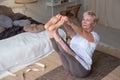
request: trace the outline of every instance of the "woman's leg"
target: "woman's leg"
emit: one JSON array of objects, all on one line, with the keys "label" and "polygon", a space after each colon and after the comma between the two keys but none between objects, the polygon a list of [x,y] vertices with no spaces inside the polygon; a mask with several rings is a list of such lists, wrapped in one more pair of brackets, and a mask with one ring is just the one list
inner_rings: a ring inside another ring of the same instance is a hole
[{"label": "woman's leg", "polygon": [[[71,74],[78,77],[84,77],[88,75],[89,73],[89,71],[84,68],[76,59],[65,51],[57,41],[57,45],[60,51],[60,53],[61,51],[64,56],[66,60],[67,59],[69,66]],[[68,44],[63,40],[66,45]],[[68,45],[68,47],[69,47],[69,46]]]},{"label": "woman's leg", "polygon": [[[80,77],[84,77],[85,76],[90,72],[86,70],[74,57],[73,58],[74,54],[74,53],[69,47],[68,45],[67,47],[67,43],[60,37],[58,33],[54,31],[53,34],[54,32],[56,33],[51,36],[55,39],[51,39],[51,40],[53,47],[60,56],[64,67],[65,67],[66,70],[70,70],[70,73],[72,73],[72,75]],[[60,21],[55,24],[54,24],[50,26],[48,26],[49,27],[48,32],[49,30],[52,31],[56,29],[61,26],[64,22],[64,20],[60,20]],[[46,27],[47,29],[47,25]],[[71,56],[72,54],[73,56]]]},{"label": "woman's leg", "polygon": [[59,50],[59,49],[54,38],[50,38],[52,45],[55,51],[57,52],[61,59],[63,66],[64,67],[66,71],[70,72],[68,61],[66,59],[61,50]]},{"label": "woman's leg", "polygon": [[[60,36],[58,32],[59,31],[52,29],[55,31],[52,31],[53,36],[54,40],[54,42],[52,42],[52,43],[54,47],[54,49],[56,49],[56,50],[59,54],[60,55],[64,56],[61,58],[61,59],[63,63],[63,67],[64,65],[67,67],[64,69],[69,68],[71,74],[75,76],[82,77],[86,76],[86,75],[90,72],[86,70],[79,62],[79,61],[76,60],[75,57],[73,57],[75,54],[76,53],[72,50],[71,49],[68,45]],[[61,22],[56,23],[59,25],[60,24],[61,26]],[[58,27],[60,26],[54,25],[52,26]],[[64,58],[66,62],[67,63],[64,63]],[[57,50],[56,48],[57,47]]]}]

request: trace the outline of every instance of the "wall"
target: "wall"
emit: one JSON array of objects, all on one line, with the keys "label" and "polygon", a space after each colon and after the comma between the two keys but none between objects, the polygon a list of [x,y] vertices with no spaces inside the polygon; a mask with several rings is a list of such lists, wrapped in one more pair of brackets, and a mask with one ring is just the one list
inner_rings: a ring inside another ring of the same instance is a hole
[{"label": "wall", "polygon": [[51,9],[46,6],[46,1],[48,0],[38,0],[38,2],[33,4],[26,4],[25,6],[22,4],[16,4],[15,5],[14,0],[2,0],[0,3],[0,5],[5,5],[11,7],[15,13],[19,12],[31,17],[36,20],[41,22],[44,23],[47,21],[48,21],[48,20],[50,17],[51,13]]},{"label": "wall", "polygon": [[[50,19],[50,17],[56,14],[61,10],[65,9],[66,6],[79,3],[82,3],[82,7],[80,8],[79,15],[80,20],[82,15],[82,14],[84,10],[84,7],[86,6],[83,6],[84,0],[72,0],[76,2],[67,3],[62,5],[60,5],[56,6],[52,8],[52,7],[46,5],[46,2],[49,0],[38,0],[38,2],[33,4],[26,4],[25,6],[22,4],[16,4],[15,5],[14,0],[0,0],[0,5],[5,5],[12,8],[15,13],[19,12],[31,17],[36,20],[40,22],[45,23]],[[53,8],[53,13],[52,11]]]},{"label": "wall", "polygon": [[99,23],[105,26],[110,27],[117,29],[119,29],[120,31],[120,9],[119,11],[120,5],[120,0],[88,0],[89,8],[90,9],[91,9],[96,12],[97,15],[99,19]]}]

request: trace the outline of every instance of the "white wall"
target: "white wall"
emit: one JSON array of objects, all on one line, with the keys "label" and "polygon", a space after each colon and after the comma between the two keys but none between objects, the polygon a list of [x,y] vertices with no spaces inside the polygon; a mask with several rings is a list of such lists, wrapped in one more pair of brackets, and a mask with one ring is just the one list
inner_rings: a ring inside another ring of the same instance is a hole
[{"label": "white wall", "polygon": [[84,6],[84,0],[72,0],[76,2],[73,2],[60,5],[53,7],[54,12],[53,13],[52,15],[52,7],[46,5],[46,2],[49,0],[38,0],[38,2],[33,4],[26,4],[25,6],[22,4],[16,4],[15,5],[14,0],[0,0],[0,5],[5,5],[12,8],[15,13],[19,12],[31,17],[36,20],[40,22],[45,23],[49,20],[51,16],[56,14],[61,10],[65,9],[66,6],[74,4],[82,3],[82,7],[80,8],[79,15],[80,20],[82,15],[82,14],[84,10],[85,5],[84,7],[83,4]]},{"label": "white wall", "polygon": [[51,8],[50,8],[46,6],[46,1],[48,0],[38,0],[38,2],[36,3],[30,4],[26,4],[25,6],[22,4],[16,4],[15,5],[14,0],[0,0],[0,5],[5,5],[12,8],[15,13],[19,12],[31,17],[36,20],[40,22],[45,23],[47,20],[48,22],[48,20],[51,16]]},{"label": "white wall", "polygon": [[89,9],[90,9],[94,11],[95,11],[99,19],[99,23],[105,26],[110,27],[117,29],[119,29],[120,31],[120,9],[119,11],[120,5],[120,0],[90,0],[88,1],[89,5]]}]

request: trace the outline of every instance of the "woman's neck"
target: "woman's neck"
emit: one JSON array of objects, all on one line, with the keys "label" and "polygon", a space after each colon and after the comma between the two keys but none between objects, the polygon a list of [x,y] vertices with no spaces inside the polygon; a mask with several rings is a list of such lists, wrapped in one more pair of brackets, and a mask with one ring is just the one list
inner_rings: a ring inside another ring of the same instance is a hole
[{"label": "woman's neck", "polygon": [[83,30],[82,36],[90,42],[94,42],[94,38],[91,32],[90,30],[90,32]]}]

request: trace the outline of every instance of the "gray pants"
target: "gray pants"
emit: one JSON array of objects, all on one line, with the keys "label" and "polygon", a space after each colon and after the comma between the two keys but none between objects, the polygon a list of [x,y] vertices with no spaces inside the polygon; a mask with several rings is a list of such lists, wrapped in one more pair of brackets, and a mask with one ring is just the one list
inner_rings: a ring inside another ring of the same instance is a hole
[{"label": "gray pants", "polygon": [[[61,59],[64,69],[70,73],[72,75],[78,77],[86,77],[89,73],[90,71],[85,69],[75,58],[67,53],[61,46],[58,42],[56,42],[54,38],[49,39],[51,40],[52,44],[52,45],[54,49],[59,55]],[[68,44],[63,40],[66,45]]]}]

